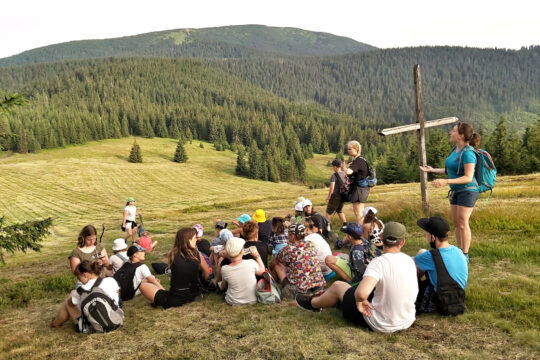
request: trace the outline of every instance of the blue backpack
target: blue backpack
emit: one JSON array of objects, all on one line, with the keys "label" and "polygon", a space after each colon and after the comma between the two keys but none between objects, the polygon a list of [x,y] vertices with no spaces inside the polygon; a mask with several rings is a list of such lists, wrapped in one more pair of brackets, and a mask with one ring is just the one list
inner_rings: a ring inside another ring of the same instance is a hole
[{"label": "blue backpack", "polygon": [[468,145],[462,151],[459,156],[458,161],[459,162],[458,173],[459,175],[459,169],[463,168],[461,161],[461,157],[464,151],[470,150],[473,151],[476,157],[477,161],[475,168],[474,179],[478,187],[478,192],[481,193],[485,192],[489,190],[491,195],[494,185],[495,187],[496,177],[497,171],[491,156],[486,150],[482,149],[474,149],[472,146]]},{"label": "blue backpack", "polygon": [[373,187],[377,184],[377,180],[376,173],[375,169],[369,164],[365,158],[361,157],[366,163],[368,168],[368,173],[366,177],[362,179],[358,179],[356,182],[357,186],[362,188],[369,187]]}]

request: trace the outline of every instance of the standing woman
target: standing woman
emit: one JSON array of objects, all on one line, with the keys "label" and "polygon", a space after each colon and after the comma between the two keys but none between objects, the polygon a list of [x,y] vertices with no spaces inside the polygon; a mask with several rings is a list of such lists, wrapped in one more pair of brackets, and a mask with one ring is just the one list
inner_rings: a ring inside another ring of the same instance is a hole
[{"label": "standing woman", "polygon": [[206,261],[201,261],[201,256],[197,248],[197,231],[192,228],[181,228],[176,235],[174,246],[168,255],[168,265],[171,270],[170,291],[160,289],[156,284],[146,283],[141,284],[141,291],[145,296],[157,306],[161,306],[165,309],[172,307],[178,307],[193,301],[200,297],[202,293],[199,283],[200,275],[204,280],[208,280],[210,272]]},{"label": "standing woman", "polygon": [[137,226],[136,219],[137,213],[135,204],[135,200],[133,197],[129,197],[123,212],[122,228],[126,233],[125,240],[128,240],[131,236],[132,240],[132,244],[136,242]]},{"label": "standing woman", "polygon": [[352,203],[357,223],[362,225],[362,220],[363,218],[362,213],[370,191],[370,187],[362,187],[358,186],[358,182],[368,176],[368,164],[361,156],[361,144],[357,141],[349,141],[347,144],[347,150],[349,155],[353,157],[353,161],[349,165],[345,172],[348,177],[352,178],[352,188],[349,201]]},{"label": "standing woman", "polygon": [[448,185],[450,186],[449,196],[451,208],[451,212],[456,234],[456,238],[458,246],[467,257],[471,241],[471,231],[469,225],[469,219],[479,195],[478,190],[478,185],[474,177],[476,162],[476,156],[473,150],[480,144],[481,136],[473,131],[472,125],[465,123],[459,123],[452,128],[449,134],[450,140],[455,146],[452,152],[445,160],[445,168],[433,168],[430,166],[420,166],[420,169],[425,172],[440,174],[448,173],[448,179],[436,179],[431,183],[436,188]]}]

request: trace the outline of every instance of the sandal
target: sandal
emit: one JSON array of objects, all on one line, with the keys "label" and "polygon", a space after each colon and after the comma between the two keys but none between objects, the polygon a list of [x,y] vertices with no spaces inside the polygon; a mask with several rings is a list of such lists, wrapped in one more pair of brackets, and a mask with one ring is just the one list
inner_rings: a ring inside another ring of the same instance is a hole
[{"label": "sandal", "polygon": [[56,323],[55,317],[53,317],[51,322],[50,324],[50,328],[59,328],[59,324],[58,326]]}]

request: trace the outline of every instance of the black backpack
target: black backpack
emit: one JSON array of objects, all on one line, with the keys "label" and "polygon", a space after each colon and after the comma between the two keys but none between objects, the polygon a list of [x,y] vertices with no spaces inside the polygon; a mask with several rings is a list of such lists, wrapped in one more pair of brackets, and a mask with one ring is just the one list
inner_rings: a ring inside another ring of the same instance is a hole
[{"label": "black backpack", "polygon": [[80,296],[81,304],[81,316],[78,323],[78,331],[84,333],[90,333],[94,332],[101,333],[112,331],[123,325],[124,315],[123,311],[99,286],[103,279],[99,277],[90,290],[84,290],[81,286],[77,290]]},{"label": "black backpack", "polygon": [[435,293],[435,303],[440,314],[445,316],[450,315],[454,316],[464,313],[465,307],[464,303],[465,299],[465,291],[449,274],[438,249],[432,249],[430,252],[433,258],[437,274],[437,290]]},{"label": "black backpack", "polygon": [[136,269],[144,263],[138,263],[134,264],[128,261],[117,271],[115,273],[113,276],[118,283],[120,290],[120,296],[122,301],[126,301],[132,299],[140,285],[140,284],[134,289],[133,282],[133,277],[134,279]]}]

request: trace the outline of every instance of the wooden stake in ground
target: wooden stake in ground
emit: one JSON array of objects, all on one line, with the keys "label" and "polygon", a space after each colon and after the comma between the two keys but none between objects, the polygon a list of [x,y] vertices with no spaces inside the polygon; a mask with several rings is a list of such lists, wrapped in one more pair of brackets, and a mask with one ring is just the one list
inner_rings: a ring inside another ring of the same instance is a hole
[{"label": "wooden stake in ground", "polygon": [[[416,116],[417,120],[415,124],[408,125],[385,129],[378,133],[383,136],[417,130],[418,144],[419,166],[426,166],[425,135],[424,128],[454,123],[458,121],[458,117],[452,117],[434,120],[425,122],[422,102],[421,83],[420,67],[417,63],[414,67],[415,98],[416,110]],[[428,193],[427,190],[427,173],[420,170],[420,178],[422,202],[422,206],[423,210],[426,215],[430,213]]]}]

